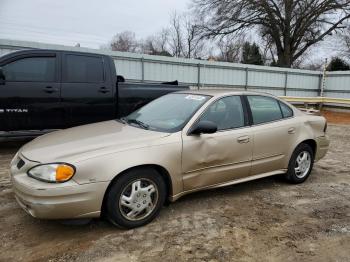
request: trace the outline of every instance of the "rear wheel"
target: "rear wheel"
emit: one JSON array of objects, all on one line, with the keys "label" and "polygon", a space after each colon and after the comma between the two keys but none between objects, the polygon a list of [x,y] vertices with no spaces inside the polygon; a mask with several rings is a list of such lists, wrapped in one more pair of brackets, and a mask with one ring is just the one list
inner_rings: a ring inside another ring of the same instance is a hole
[{"label": "rear wheel", "polygon": [[309,176],[312,170],[314,161],[314,153],[311,147],[307,144],[302,143],[295,149],[290,160],[286,177],[289,182],[297,184],[300,183],[304,182]]},{"label": "rear wheel", "polygon": [[124,174],[114,182],[108,193],[107,200],[107,216],[112,223],[123,228],[133,228],[145,225],[153,220],[158,214],[165,201],[166,195],[166,187],[161,175],[155,170],[151,168],[142,168],[138,169],[132,170]]}]

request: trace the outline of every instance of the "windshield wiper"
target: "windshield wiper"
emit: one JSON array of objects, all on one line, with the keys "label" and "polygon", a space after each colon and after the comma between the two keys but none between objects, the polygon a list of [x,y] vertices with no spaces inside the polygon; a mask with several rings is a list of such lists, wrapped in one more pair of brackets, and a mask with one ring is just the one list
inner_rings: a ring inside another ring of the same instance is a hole
[{"label": "windshield wiper", "polygon": [[125,117],[123,117],[121,118],[116,120],[125,124],[127,123],[127,121]]},{"label": "windshield wiper", "polygon": [[133,119],[121,118],[122,121],[126,121],[127,123],[131,123],[136,124],[144,129],[148,130],[149,129],[149,125],[146,124],[139,120],[135,119]]}]

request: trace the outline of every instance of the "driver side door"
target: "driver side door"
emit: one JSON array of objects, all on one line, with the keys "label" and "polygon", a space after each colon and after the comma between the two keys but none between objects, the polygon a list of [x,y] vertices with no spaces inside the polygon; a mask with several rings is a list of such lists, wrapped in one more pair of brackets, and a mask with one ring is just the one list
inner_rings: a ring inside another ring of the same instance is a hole
[{"label": "driver side door", "polygon": [[14,55],[4,61],[1,61],[0,65],[3,69],[4,79],[0,86],[0,112],[3,117],[0,125],[0,131],[40,130],[62,128],[63,117],[63,113],[61,109],[60,96],[59,68],[60,68],[59,53],[50,51],[34,51],[27,54]]},{"label": "driver side door", "polygon": [[251,167],[252,154],[253,146],[252,135],[246,115],[246,110],[243,105],[241,96],[227,96],[214,101],[204,112],[197,121],[210,121],[215,123],[219,130],[213,134],[191,135],[183,134],[182,170],[184,175],[183,179],[185,191],[204,187],[223,183],[244,177],[249,176]]}]

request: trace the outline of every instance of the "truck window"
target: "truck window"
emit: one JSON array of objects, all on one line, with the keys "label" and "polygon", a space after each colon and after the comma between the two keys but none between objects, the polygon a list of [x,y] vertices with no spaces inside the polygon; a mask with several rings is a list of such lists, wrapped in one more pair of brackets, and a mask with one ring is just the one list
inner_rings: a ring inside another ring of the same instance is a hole
[{"label": "truck window", "polygon": [[77,83],[96,83],[103,82],[104,80],[103,62],[102,57],[98,57],[77,55],[66,55],[65,63],[63,72],[63,76],[64,82]]},{"label": "truck window", "polygon": [[28,58],[23,58],[9,63],[3,66],[3,70],[5,77],[6,81],[12,81],[35,82],[55,82],[55,57],[26,57]]}]

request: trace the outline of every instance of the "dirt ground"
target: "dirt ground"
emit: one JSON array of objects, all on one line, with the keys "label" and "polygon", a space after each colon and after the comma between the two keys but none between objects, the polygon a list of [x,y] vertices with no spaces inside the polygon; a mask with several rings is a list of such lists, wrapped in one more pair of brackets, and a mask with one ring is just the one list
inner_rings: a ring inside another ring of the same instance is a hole
[{"label": "dirt ground", "polygon": [[324,110],[320,113],[326,118],[329,123],[340,124],[350,124],[350,113],[346,112],[337,112],[326,110]]},{"label": "dirt ground", "polygon": [[189,195],[162,209],[159,217],[152,223],[144,227],[127,231],[115,228],[107,222],[97,219],[86,225],[63,225],[55,221],[46,221],[35,219],[26,214],[15,202],[8,175],[8,168],[10,160],[21,143],[0,144],[0,261],[177,261],[350,261],[350,126],[338,125],[330,125],[328,131],[331,138],[331,146],[326,158],[316,164],[309,180],[300,185],[289,185],[278,177],[267,178],[225,188],[201,192]]}]

